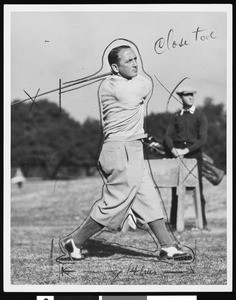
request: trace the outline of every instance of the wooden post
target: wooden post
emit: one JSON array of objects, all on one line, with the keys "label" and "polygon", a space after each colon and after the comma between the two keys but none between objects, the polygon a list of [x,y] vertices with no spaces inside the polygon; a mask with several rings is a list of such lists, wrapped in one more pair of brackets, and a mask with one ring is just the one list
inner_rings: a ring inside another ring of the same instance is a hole
[{"label": "wooden post", "polygon": [[186,187],[192,187],[194,190],[193,195],[193,199],[196,218],[196,226],[201,229],[203,228],[202,211],[201,209],[200,192],[197,167],[197,159],[190,159],[182,158],[180,159],[160,159],[150,160],[151,172],[154,179],[156,183],[159,187],[167,187],[171,188],[173,187],[177,187],[178,202],[177,215],[177,224],[176,222],[177,231],[182,232],[185,226],[185,218],[184,214],[185,208],[185,201]]},{"label": "wooden post", "polygon": [[176,228],[178,232],[182,232],[184,230],[185,224],[184,214],[185,206],[185,186],[183,183],[183,179],[184,173],[182,161],[179,158],[179,174],[177,190],[178,199],[177,216]]},{"label": "wooden post", "polygon": [[196,186],[194,189],[194,196],[193,194],[195,206],[196,218],[196,227],[200,229],[203,229],[203,221],[201,205],[200,193],[200,189],[199,186]]}]

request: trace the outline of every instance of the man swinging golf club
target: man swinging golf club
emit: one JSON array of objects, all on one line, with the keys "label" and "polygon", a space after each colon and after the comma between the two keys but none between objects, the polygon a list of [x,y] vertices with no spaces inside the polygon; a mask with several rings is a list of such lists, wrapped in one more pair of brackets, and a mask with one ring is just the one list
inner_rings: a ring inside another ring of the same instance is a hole
[{"label": "man swinging golf club", "polygon": [[72,260],[79,260],[83,258],[82,251],[82,247],[86,240],[104,228],[114,231],[120,230],[122,223],[129,213],[130,209],[141,224],[148,224],[160,244],[159,258],[164,259],[173,259],[188,260],[192,258],[192,255],[181,250],[172,239],[166,228],[159,195],[155,189],[152,180],[149,175],[143,156],[143,146],[142,139],[146,137],[143,127],[144,119],[144,103],[150,96],[152,89],[151,81],[145,77],[138,74],[138,68],[137,57],[133,49],[127,45],[121,45],[111,50],[108,56],[108,60],[112,70],[112,75],[108,76],[100,85],[99,96],[101,104],[104,142],[100,154],[98,163],[106,182],[103,188],[102,198],[93,205],[89,215],[80,227],[66,237],[60,239],[60,245],[63,252],[69,255]]}]

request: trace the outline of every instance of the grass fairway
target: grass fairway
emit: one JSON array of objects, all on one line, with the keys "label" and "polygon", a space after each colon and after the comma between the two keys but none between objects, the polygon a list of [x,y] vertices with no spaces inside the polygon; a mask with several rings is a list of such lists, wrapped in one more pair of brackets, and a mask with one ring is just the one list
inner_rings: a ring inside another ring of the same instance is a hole
[{"label": "grass fairway", "polygon": [[[11,284],[16,285],[112,285],[227,285],[226,224],[226,176],[219,186],[213,186],[204,179],[204,192],[207,202],[206,211],[211,232],[192,231],[195,223],[193,205],[191,195],[187,195],[185,212],[186,218],[186,229],[182,234],[174,233],[181,243],[190,247],[196,252],[196,260],[189,264],[182,262],[158,261],[156,246],[151,236],[143,228],[126,234],[102,232],[99,236],[94,237],[85,245],[84,250],[85,260],[73,264],[68,260],[62,260],[63,264],[57,263],[56,258],[62,254],[58,246],[58,238],[66,235],[79,226],[86,216],[92,204],[101,197],[102,181],[100,177],[93,177],[69,181],[28,181],[21,190],[12,185],[11,197]],[[160,189],[168,213],[170,206],[170,189]],[[67,273],[68,268],[71,272]]]}]

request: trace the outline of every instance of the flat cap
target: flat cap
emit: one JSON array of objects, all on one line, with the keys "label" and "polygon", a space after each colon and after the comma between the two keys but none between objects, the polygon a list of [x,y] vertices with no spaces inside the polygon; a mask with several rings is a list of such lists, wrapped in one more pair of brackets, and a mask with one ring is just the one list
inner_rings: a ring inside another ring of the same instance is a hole
[{"label": "flat cap", "polygon": [[188,86],[183,86],[179,88],[176,92],[176,94],[181,95],[191,93],[195,94],[197,92],[196,89],[192,88],[194,87]]}]

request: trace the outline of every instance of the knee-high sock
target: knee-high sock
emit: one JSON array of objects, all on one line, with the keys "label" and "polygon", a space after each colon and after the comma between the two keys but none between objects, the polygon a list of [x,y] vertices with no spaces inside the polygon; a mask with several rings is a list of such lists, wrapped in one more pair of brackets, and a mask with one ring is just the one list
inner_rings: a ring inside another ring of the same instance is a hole
[{"label": "knee-high sock", "polygon": [[74,241],[76,246],[79,248],[83,245],[83,243],[87,240],[93,235],[98,232],[102,229],[104,228],[104,226],[98,223],[89,216],[88,216],[84,223],[73,232],[71,236],[72,237]]},{"label": "knee-high sock", "polygon": [[156,237],[160,243],[161,247],[169,247],[174,245],[175,243],[171,238],[171,237],[168,231],[167,230],[164,220],[165,219],[158,219],[148,223],[148,224],[151,229]]}]

